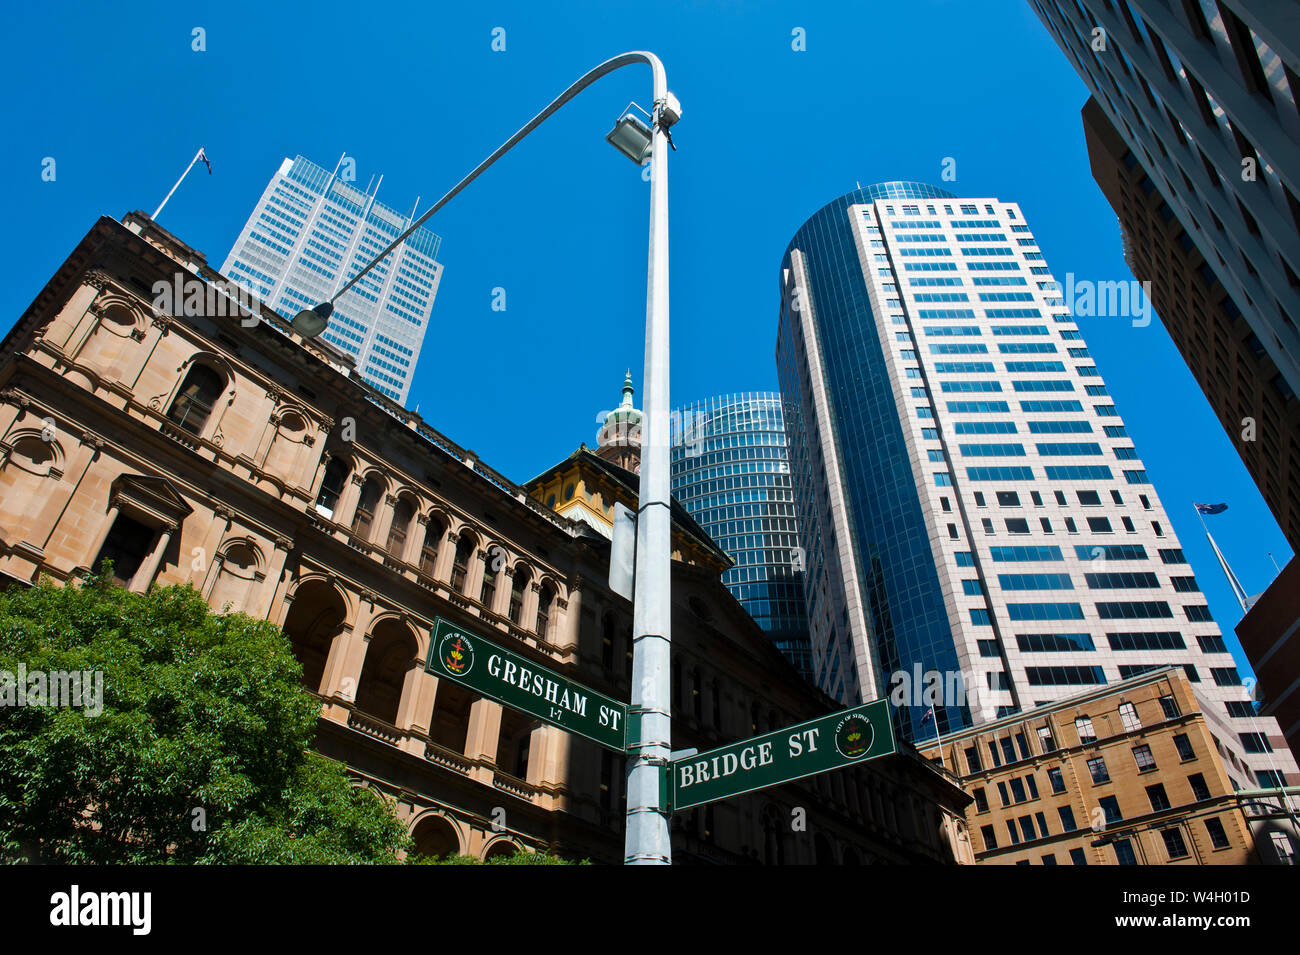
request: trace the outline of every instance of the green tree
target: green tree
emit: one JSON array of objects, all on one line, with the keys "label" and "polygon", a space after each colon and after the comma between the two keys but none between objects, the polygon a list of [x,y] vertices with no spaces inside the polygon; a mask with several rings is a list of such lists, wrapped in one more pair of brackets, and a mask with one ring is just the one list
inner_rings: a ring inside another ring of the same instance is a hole
[{"label": "green tree", "polygon": [[54,863],[393,863],[409,842],[404,827],[378,794],[352,786],[342,766],[310,751],[320,704],[300,685],[301,669],[284,634],[272,624],[240,614],[215,615],[191,587],[166,587],[141,595],[112,586],[106,574],[70,586],[41,585],[0,593],[0,695],[14,696],[20,664],[29,674],[80,671],[102,674],[102,698],[96,706],[93,688],[81,706],[0,705],[0,860]]}]

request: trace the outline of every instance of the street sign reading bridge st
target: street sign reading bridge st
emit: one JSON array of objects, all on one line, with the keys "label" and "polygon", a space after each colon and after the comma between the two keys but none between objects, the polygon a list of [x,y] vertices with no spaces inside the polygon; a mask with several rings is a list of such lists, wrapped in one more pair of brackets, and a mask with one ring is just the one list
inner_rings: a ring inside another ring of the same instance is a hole
[{"label": "street sign reading bridge st", "polygon": [[440,678],[448,678],[486,697],[582,736],[622,754],[626,749],[627,705],[599,693],[523,656],[510,651],[440,617],[434,620],[430,650],[426,671]]},{"label": "street sign reading bridge st", "polygon": [[671,761],[668,768],[672,811],[677,811],[843,767],[895,752],[896,748],[887,700],[878,700],[783,729]]}]

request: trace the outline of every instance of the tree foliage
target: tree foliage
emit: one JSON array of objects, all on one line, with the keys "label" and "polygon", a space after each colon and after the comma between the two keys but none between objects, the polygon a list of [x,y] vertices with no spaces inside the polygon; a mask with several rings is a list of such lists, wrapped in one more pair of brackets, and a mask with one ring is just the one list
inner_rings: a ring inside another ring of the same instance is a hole
[{"label": "tree foliage", "polygon": [[300,686],[301,669],[285,636],[272,624],[240,614],[215,615],[191,587],[165,587],[140,595],[113,586],[105,574],[74,586],[42,585],[0,593],[0,673],[88,671],[103,674],[102,713],[92,706],[0,705],[0,860],[54,863],[378,863],[395,861],[408,842],[405,828],[377,793],[352,786],[342,766],[310,751],[320,703]]}]

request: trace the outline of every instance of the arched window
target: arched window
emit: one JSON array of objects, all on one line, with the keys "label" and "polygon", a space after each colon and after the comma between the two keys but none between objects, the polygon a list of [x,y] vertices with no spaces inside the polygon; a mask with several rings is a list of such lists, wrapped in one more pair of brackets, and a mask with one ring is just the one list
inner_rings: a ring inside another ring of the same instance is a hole
[{"label": "arched window", "polygon": [[414,517],[415,509],[408,497],[400,497],[395,507],[392,523],[388,534],[387,549],[390,555],[400,559],[404,558],[407,538],[410,525]]},{"label": "arched window", "polygon": [[321,490],[316,501],[317,510],[332,519],[336,507],[344,488],[347,477],[350,472],[350,464],[343,458],[334,458],[327,464]]},{"label": "arched window", "polygon": [[512,623],[520,626],[525,589],[531,576],[527,567],[520,566],[514,573],[511,586],[509,610],[509,617]]},{"label": "arched window", "polygon": [[458,592],[463,592],[467,577],[469,559],[474,549],[474,542],[468,535],[462,534],[458,540],[454,558],[451,576],[451,586]]},{"label": "arched window", "polygon": [[373,522],[375,511],[382,492],[382,486],[376,477],[370,477],[365,481],[358,503],[352,526],[353,533],[364,540],[368,540]]},{"label": "arched window", "polygon": [[429,520],[421,549],[420,562],[420,570],[431,577],[435,574],[437,558],[440,544],[446,532],[446,526],[440,519],[435,517]]},{"label": "arched window", "polygon": [[554,586],[548,582],[541,589],[538,606],[535,633],[544,640],[549,636],[550,628],[551,609],[556,593]]},{"label": "arched window", "polygon": [[225,382],[222,376],[206,365],[194,364],[187,375],[168,412],[168,419],[194,435],[200,435],[210,416],[213,408],[225,387]]},{"label": "arched window", "polygon": [[489,548],[484,557],[484,570],[479,602],[490,610],[493,609],[499,573],[499,569],[494,569],[495,558],[492,551],[497,548]]}]

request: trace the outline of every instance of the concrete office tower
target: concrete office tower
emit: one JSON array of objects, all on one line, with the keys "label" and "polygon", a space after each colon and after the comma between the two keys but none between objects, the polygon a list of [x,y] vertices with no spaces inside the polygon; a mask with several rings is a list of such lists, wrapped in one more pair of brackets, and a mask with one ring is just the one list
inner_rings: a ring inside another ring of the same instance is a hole
[{"label": "concrete office tower", "polygon": [[679,408],[672,414],[671,485],[673,496],[737,564],[722,574],[723,583],[805,678],[813,681],[803,586],[802,555],[798,548],[797,528],[779,393],[741,393],[705,399]]},{"label": "concrete office tower", "polygon": [[[783,259],[777,356],[801,541],[807,553],[807,594],[815,672],[822,689],[847,702],[889,695],[901,703],[894,720],[899,734],[915,741],[1000,718],[1160,667],[1177,664],[1236,734],[1261,784],[1296,768],[1274,719],[1258,717],[1145,468],[1018,205],[992,198],[959,198],[927,184],[894,182],[853,191],[822,208],[798,230]],[[933,670],[946,686],[933,710],[919,683]]]},{"label": "concrete office tower", "polygon": [[[290,317],[329,298],[410,225],[414,211],[402,213],[376,201],[377,188],[364,192],[339,175],[300,157],[285,159],[271,180],[222,266],[222,273],[247,288],[282,315]],[[435,260],[441,238],[422,227],[338,301],[323,338],[355,358],[358,372],[365,381],[396,401],[406,402],[443,268]]]},{"label": "concrete office tower", "polygon": [[1300,114],[1296,103],[1300,53],[1300,6],[1291,0],[1031,0],[1031,5],[1092,92],[1107,117],[1205,260],[1206,278],[1221,284],[1282,376],[1277,388],[1288,401],[1300,390]]},{"label": "concrete office tower", "polygon": [[1226,290],[1133,153],[1093,97],[1081,111],[1092,174],[1117,215],[1123,237],[1125,259],[1137,280],[1148,283],[1151,302],[1295,552],[1300,552],[1300,406],[1258,335],[1243,318],[1244,310]]}]

